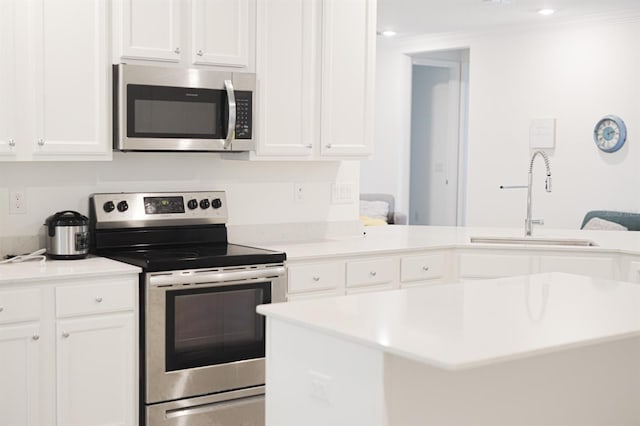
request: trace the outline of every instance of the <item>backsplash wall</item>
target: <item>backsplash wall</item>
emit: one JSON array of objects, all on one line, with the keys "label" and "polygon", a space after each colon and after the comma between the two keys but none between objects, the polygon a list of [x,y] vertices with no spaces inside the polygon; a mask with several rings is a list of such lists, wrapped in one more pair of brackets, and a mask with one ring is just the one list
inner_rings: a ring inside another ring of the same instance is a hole
[{"label": "backsplash wall", "polygon": [[[115,153],[112,162],[38,162],[0,163],[0,256],[10,253],[28,251],[40,247],[44,240],[43,224],[46,217],[58,211],[71,209],[88,215],[88,197],[93,192],[139,192],[201,190],[225,190],[227,194],[230,239],[275,241],[300,239],[318,239],[333,234],[356,234],[359,230],[357,197],[359,176],[359,161],[327,162],[256,162],[225,160],[220,154],[168,153]],[[354,202],[346,204],[331,204],[331,184],[336,182],[355,184]],[[9,193],[12,189],[26,192],[26,214],[9,214]],[[294,183],[303,184],[303,200],[294,200]]]}]

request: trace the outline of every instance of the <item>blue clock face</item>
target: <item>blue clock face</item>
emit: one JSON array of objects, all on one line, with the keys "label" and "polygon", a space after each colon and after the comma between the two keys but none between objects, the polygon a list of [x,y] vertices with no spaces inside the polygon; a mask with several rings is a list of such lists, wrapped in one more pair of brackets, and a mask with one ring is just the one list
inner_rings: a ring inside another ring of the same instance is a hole
[{"label": "blue clock face", "polygon": [[619,150],[624,144],[626,140],[626,127],[622,119],[613,115],[608,115],[599,120],[594,129],[594,141],[598,147],[602,151],[610,153]]}]

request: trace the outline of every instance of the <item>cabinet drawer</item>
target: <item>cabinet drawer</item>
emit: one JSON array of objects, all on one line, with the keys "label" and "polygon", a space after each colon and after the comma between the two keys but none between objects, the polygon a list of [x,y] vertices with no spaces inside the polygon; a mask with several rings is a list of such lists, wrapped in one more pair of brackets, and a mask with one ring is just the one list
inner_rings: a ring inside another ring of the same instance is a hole
[{"label": "cabinet drawer", "polygon": [[346,268],[346,287],[357,287],[375,285],[379,284],[390,283],[397,280],[397,266],[393,259],[374,259],[362,261],[352,261],[347,263]]},{"label": "cabinet drawer", "polygon": [[445,275],[447,260],[445,254],[430,254],[426,255],[407,257],[402,258],[401,263],[401,281],[403,282],[436,279],[444,277]]},{"label": "cabinet drawer", "polygon": [[518,256],[514,255],[492,254],[462,254],[459,258],[459,274],[460,278],[491,278],[512,276],[523,275],[531,273],[531,258],[527,255]]},{"label": "cabinet drawer", "polygon": [[614,279],[614,260],[611,258],[585,257],[563,256],[540,256],[540,272],[564,272],[608,279]]},{"label": "cabinet drawer", "polygon": [[333,289],[344,285],[345,278],[344,267],[344,262],[329,262],[304,265],[292,265],[288,267],[288,293],[304,292],[320,290]]},{"label": "cabinet drawer", "polygon": [[128,281],[123,280],[115,282],[108,282],[56,288],[56,317],[62,317],[91,314],[127,310],[133,310],[135,306],[135,291],[137,291],[137,287],[133,281]]},{"label": "cabinet drawer", "polygon": [[41,289],[21,289],[19,290],[6,290],[0,291],[0,324],[7,323],[39,320],[41,314],[42,298]]}]

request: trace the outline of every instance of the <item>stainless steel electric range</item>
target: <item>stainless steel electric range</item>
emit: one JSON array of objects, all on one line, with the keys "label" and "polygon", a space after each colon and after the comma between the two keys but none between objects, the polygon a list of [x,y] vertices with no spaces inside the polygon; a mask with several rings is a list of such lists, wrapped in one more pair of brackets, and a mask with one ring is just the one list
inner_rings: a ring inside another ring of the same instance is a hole
[{"label": "stainless steel electric range", "polygon": [[284,253],[228,243],[226,224],[228,217],[225,194],[221,191],[196,192],[144,193],[101,193],[90,196],[91,251],[95,254],[142,267],[143,271],[140,275],[140,422],[149,426],[211,424],[222,426],[242,425],[257,426],[264,424],[264,387],[265,321],[254,309],[260,304],[284,301],[286,286],[284,262],[286,257]]}]

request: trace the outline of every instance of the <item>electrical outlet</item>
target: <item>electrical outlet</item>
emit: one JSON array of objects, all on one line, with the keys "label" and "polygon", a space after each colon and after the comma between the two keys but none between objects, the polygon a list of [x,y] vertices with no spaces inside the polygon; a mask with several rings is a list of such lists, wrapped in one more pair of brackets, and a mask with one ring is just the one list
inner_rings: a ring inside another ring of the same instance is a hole
[{"label": "electrical outlet", "polygon": [[322,401],[330,405],[331,403],[331,392],[332,394],[331,386],[333,377],[310,370],[308,371],[310,383],[310,396],[315,399]]},{"label": "electrical outlet", "polygon": [[9,194],[9,214],[25,214],[27,210],[26,198],[24,190],[11,190]]},{"label": "electrical outlet", "polygon": [[304,198],[305,188],[304,190],[303,184],[299,183],[294,183],[294,201],[297,202],[301,202]]}]

